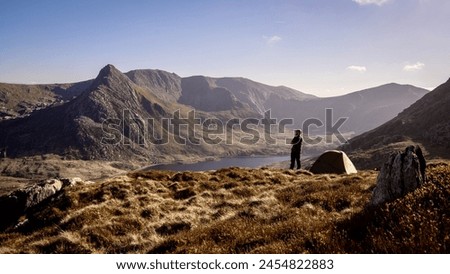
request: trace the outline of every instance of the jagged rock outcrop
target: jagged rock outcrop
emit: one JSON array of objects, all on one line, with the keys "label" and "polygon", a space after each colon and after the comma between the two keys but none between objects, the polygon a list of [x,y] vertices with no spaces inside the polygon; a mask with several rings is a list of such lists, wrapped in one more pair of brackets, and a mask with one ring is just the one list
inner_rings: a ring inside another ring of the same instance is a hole
[{"label": "jagged rock outcrop", "polygon": [[422,154],[421,148],[418,146],[408,146],[403,153],[399,152],[391,154],[388,161],[383,165],[377,178],[377,184],[372,194],[371,205],[373,206],[399,198],[414,190],[426,182],[425,166],[426,168],[426,162]]},{"label": "jagged rock outcrop", "polygon": [[46,180],[35,185],[30,186],[26,188],[17,190],[7,195],[0,197],[0,230],[3,230],[16,222],[20,216],[24,215],[28,210],[47,200],[60,192],[66,187],[70,187],[83,182],[80,178],[67,178],[65,179],[52,179]]}]

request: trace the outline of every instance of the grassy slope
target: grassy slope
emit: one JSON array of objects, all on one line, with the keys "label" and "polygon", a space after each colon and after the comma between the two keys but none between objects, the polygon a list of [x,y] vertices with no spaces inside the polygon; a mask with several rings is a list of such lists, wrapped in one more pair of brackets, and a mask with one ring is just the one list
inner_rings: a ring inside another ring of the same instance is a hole
[{"label": "grassy slope", "polygon": [[449,228],[450,166],[446,164],[435,164],[428,167],[430,183],[403,198],[376,209],[365,208],[375,184],[377,173],[373,171],[363,171],[356,175],[313,175],[308,172],[274,169],[244,169],[232,168],[208,172],[179,172],[155,171],[147,173],[134,173],[105,180],[98,183],[73,187],[42,208],[28,214],[28,221],[19,230],[0,234],[0,253],[227,253],[357,253],[386,252],[449,253]]}]

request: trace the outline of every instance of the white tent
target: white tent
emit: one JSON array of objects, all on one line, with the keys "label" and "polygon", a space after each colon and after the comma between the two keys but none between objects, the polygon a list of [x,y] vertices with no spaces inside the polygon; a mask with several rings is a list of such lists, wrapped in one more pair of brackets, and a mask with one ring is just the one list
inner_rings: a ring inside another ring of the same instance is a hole
[{"label": "white tent", "polygon": [[311,172],[317,174],[329,173],[342,174],[349,174],[358,173],[355,167],[351,161],[345,153],[346,152],[335,150],[330,150],[325,152],[321,155],[319,157],[314,163],[310,169]]}]

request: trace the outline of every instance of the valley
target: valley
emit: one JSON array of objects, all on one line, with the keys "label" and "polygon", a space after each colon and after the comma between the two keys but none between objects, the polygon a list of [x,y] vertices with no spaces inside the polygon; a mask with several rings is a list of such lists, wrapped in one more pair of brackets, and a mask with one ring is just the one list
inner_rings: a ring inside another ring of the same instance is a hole
[{"label": "valley", "polygon": [[[0,163],[0,200],[5,204],[21,200],[7,195],[51,182],[60,188],[55,194],[13,217],[13,223],[2,223],[0,253],[347,253],[448,252],[448,230],[437,231],[433,225],[447,211],[449,173],[449,121],[446,117],[449,103],[449,81],[430,92],[409,85],[389,84],[354,92],[339,97],[321,98],[285,87],[273,87],[242,78],[183,77],[159,70],[138,70],[122,73],[112,65],[106,65],[96,78],[79,83],[43,85],[20,85],[0,84],[0,147],[4,153]],[[380,168],[392,152],[405,149],[407,145],[420,145],[427,160],[428,183],[402,198],[375,208],[368,205]],[[319,154],[337,148],[346,151],[358,170],[357,174],[314,174],[307,170]],[[288,170],[292,131],[303,128],[302,170]],[[420,236],[423,229],[431,230],[432,244]],[[421,219],[414,218],[416,205],[432,200],[420,208]],[[402,220],[399,226],[390,226],[393,217]],[[402,241],[406,237],[413,237],[414,241]]]}]

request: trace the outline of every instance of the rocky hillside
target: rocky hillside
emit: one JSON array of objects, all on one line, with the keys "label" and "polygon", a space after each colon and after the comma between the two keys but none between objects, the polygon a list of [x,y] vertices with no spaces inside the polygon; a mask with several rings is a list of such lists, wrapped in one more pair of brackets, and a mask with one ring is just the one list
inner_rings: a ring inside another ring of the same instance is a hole
[{"label": "rocky hillside", "polygon": [[285,87],[280,86],[278,87],[270,86],[259,83],[243,78],[215,78],[200,76],[194,76],[182,79],[182,95],[179,102],[185,104],[190,105],[198,109],[210,112],[213,111],[224,111],[246,107],[250,109],[254,112],[262,115],[268,110],[274,107],[273,101],[277,99],[285,101],[294,100],[299,101],[316,98],[315,96],[307,94]]},{"label": "rocky hillside", "polygon": [[159,70],[152,70],[148,69],[146,70],[133,70],[124,74],[132,81],[132,82],[157,97],[163,101],[176,102],[181,95],[181,77],[175,74]]},{"label": "rocky hillside", "polygon": [[[0,124],[3,144],[8,147],[8,154],[12,156],[20,156],[52,153],[86,159],[129,159],[133,157],[150,157],[156,153],[149,148],[137,145],[126,147],[124,143],[134,144],[138,142],[129,138],[136,138],[138,131],[144,132],[144,125],[136,123],[128,125],[138,127],[132,129],[126,128],[127,139],[114,143],[102,142],[102,138],[108,137],[103,130],[102,123],[107,119],[118,119],[123,122],[115,126],[126,126],[123,120],[125,110],[132,110],[130,119],[140,118],[144,121],[151,116],[155,117],[164,115],[167,108],[159,99],[137,86],[126,76],[110,64],[102,69],[96,79],[92,81],[91,86],[76,98],[65,104],[42,110],[28,117],[4,122]],[[119,139],[113,141],[120,141],[122,136],[115,136]]]},{"label": "rocky hillside", "polygon": [[[85,182],[79,181],[64,188],[53,197],[30,209],[7,229],[0,232],[0,253],[219,253],[223,254],[240,253],[396,253],[441,253],[448,254],[450,245],[449,234],[450,166],[445,163],[427,165],[428,182],[419,188],[403,197],[376,207],[368,207],[377,176],[376,171],[365,171],[351,175],[314,175],[306,171],[299,171],[272,169],[246,169],[232,168],[206,172],[181,172],[158,171],[133,173],[95,182]],[[51,184],[67,185],[65,180],[52,180]]]},{"label": "rocky hillside", "polygon": [[262,114],[266,111],[275,107],[274,102],[277,99],[285,101],[293,100],[300,101],[318,98],[310,94],[303,93],[299,91],[282,86],[270,86],[259,83],[243,78],[232,78],[228,77],[226,78],[220,78],[214,79],[215,85],[225,88],[240,102],[249,106],[255,111]]},{"label": "rocky hillside", "polygon": [[5,120],[28,116],[35,111],[67,102],[79,95],[89,87],[92,81],[87,81],[71,84],[34,85],[25,85],[0,83],[0,121]]},{"label": "rocky hillside", "polygon": [[[179,111],[181,118],[186,117],[192,108],[176,102],[177,90],[181,87],[180,78],[175,75],[154,71],[134,71],[128,73],[135,82],[110,64],[100,71],[99,75],[91,83],[88,89],[69,102],[46,108],[36,112],[29,116],[0,122],[0,148],[7,147],[9,157],[16,157],[47,154],[51,153],[77,159],[128,160],[150,163],[179,159],[192,160],[206,156],[233,155],[247,153],[264,153],[265,147],[259,146],[247,147],[242,143],[237,143],[231,147],[224,142],[218,145],[203,143],[197,144],[186,139],[184,145],[182,140],[174,141],[174,131],[162,124],[164,119],[174,118],[174,112]],[[242,105],[228,112],[207,113],[198,110],[195,115],[197,119],[216,118],[225,121],[232,118],[246,117],[256,117],[258,113],[252,112],[247,106]],[[180,138],[191,138],[189,130],[194,128],[194,119],[188,120],[189,126],[180,127]],[[196,136],[202,136],[202,126],[196,125]],[[163,136],[167,136],[167,143],[158,146],[158,140],[162,140]]]},{"label": "rocky hillside", "polygon": [[450,80],[449,80],[424,96],[419,100],[403,111],[394,118],[373,130],[351,139],[349,143],[343,147],[351,156],[360,168],[379,167],[386,156],[399,147],[405,147],[405,144],[412,143],[419,143],[425,151],[425,155],[429,157],[450,159],[450,122],[448,112],[450,108]]},{"label": "rocky hillside", "polygon": [[228,89],[216,86],[212,80],[202,76],[193,76],[195,77],[184,78],[181,83],[182,90],[182,94],[179,100],[180,103],[192,106],[196,109],[209,112],[222,111],[229,111],[235,109],[243,108],[244,106]]}]

